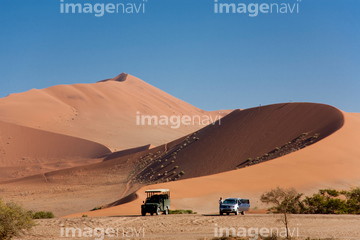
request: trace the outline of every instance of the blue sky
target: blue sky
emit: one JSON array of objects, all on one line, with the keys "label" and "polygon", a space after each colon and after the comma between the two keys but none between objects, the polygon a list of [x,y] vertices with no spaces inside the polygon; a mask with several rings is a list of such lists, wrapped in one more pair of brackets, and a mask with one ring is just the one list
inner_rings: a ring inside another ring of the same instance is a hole
[{"label": "blue sky", "polygon": [[[214,0],[148,0],[145,4],[145,14],[106,14],[102,17],[96,17],[92,14],[60,14],[60,0],[0,0],[0,98],[12,93],[25,91],[35,88],[44,88],[58,84],[91,83],[126,72],[138,77],[178,98],[205,110],[246,108],[275,103],[293,101],[327,103],[348,112],[360,112],[360,0],[302,0],[299,4],[301,12],[294,14],[260,14],[255,17],[250,17],[246,14],[214,14]],[[282,3],[295,4],[297,0],[218,0],[223,3]],[[66,3],[144,3],[140,0],[65,0]]]}]

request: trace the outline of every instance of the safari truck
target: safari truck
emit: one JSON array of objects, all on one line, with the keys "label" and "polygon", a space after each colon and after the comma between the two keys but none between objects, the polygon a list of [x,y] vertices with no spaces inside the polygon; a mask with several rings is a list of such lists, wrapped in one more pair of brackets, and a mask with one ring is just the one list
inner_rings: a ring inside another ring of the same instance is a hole
[{"label": "safari truck", "polygon": [[141,213],[143,217],[147,214],[145,213],[150,213],[152,216],[154,213],[159,216],[162,211],[166,216],[169,212],[170,206],[170,190],[168,189],[154,189],[152,190],[147,190],[144,192],[148,195],[146,199],[141,206]]},{"label": "safari truck", "polygon": [[233,214],[238,215],[240,212],[243,216],[245,213],[245,211],[249,211],[250,206],[250,202],[249,199],[235,198],[228,198],[224,200],[224,201],[220,206],[219,211],[220,215],[223,215],[225,212],[228,216],[231,213],[235,213]]}]

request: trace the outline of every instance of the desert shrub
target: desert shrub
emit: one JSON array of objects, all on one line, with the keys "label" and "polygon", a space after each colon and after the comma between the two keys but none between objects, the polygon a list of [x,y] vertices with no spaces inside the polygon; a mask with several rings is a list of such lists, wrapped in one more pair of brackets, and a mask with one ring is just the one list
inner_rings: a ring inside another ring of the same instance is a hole
[{"label": "desert shrub", "polygon": [[[99,206],[101,207],[95,207],[89,211],[94,211],[99,210],[103,208],[103,206]],[[154,175],[150,176],[150,178],[154,177],[152,176]]]},{"label": "desert shrub", "polygon": [[332,189],[322,189],[317,192],[311,196],[307,196],[302,200],[300,199],[303,194],[298,194],[296,195],[293,191],[293,195],[285,201],[285,195],[288,193],[284,192],[284,189],[279,188],[275,189],[267,193],[263,194],[262,201],[273,204],[270,210],[280,213],[289,213],[298,214],[296,213],[305,214],[360,214],[360,187],[347,191],[339,191]]},{"label": "desert shrub", "polygon": [[36,212],[32,214],[32,218],[35,219],[44,219],[53,218],[55,217],[53,213],[51,212],[38,211],[40,212]]},{"label": "desert shrub", "polygon": [[179,209],[175,210],[169,210],[169,214],[197,214],[197,212],[193,212],[192,210],[188,210]]},{"label": "desert shrub", "polygon": [[261,195],[260,200],[262,202],[268,204],[272,204],[275,206],[271,209],[273,209],[278,212],[283,214],[283,217],[282,222],[284,223],[286,231],[286,237],[289,238],[289,231],[288,224],[289,226],[288,214],[293,212],[298,213],[300,212],[301,207],[301,203],[300,199],[303,194],[299,193],[293,188],[285,189],[278,187],[276,189],[272,189],[272,190]]},{"label": "desert shrub", "polygon": [[[332,189],[325,189],[319,190],[319,192],[310,197],[306,197],[303,201],[305,207],[302,213],[313,214],[360,214],[360,189],[356,188],[349,191],[342,191],[340,192],[336,190]],[[343,194],[346,198],[346,201],[338,197]]]},{"label": "desert shrub", "polygon": [[32,212],[25,210],[22,206],[12,202],[4,203],[0,198],[0,239],[10,239],[15,236],[18,236],[26,230],[28,230],[35,225],[34,221],[32,218]]},{"label": "desert shrub", "polygon": [[183,171],[182,171],[179,173],[181,176],[186,174],[185,173],[184,171]]},{"label": "desert shrub", "polygon": [[347,191],[341,191],[341,194],[345,196],[347,200],[348,213],[351,214],[360,214],[360,189],[358,186],[357,188]]}]

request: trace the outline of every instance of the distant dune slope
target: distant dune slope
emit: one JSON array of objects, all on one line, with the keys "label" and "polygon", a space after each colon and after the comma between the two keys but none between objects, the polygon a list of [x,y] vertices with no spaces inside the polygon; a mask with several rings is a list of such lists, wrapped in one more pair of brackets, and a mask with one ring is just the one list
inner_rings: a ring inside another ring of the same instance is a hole
[{"label": "distant dune slope", "polygon": [[[220,112],[207,112],[197,108],[158,89],[133,76],[124,73],[114,78],[90,84],[61,85],[39,90],[34,89],[24,93],[12,94],[7,97],[0,99],[0,120],[11,123],[40,129],[90,140],[103,144],[115,151],[142,146],[149,144],[160,145],[202,128],[199,124],[188,126],[183,125],[178,129],[167,126],[137,126],[136,117],[142,115],[159,116],[164,115],[169,116],[176,115],[180,116],[187,115],[191,116],[198,115],[210,115],[215,119]],[[225,116],[229,111],[222,111],[220,115]]]},{"label": "distant dune slope", "polygon": [[51,162],[72,158],[72,159],[81,158],[101,158],[111,153],[111,151],[106,147],[100,144],[86,140],[36,129],[21,126],[0,121],[0,171],[1,175],[0,179],[9,174],[11,175],[12,167],[26,168],[27,166],[36,165],[41,169]]},{"label": "distant dune slope", "polygon": [[[139,180],[152,181],[164,181],[168,179],[173,180],[181,172],[185,173],[181,178],[190,178],[214,174],[235,169],[244,166],[245,161],[250,158],[253,159],[267,154],[275,149],[283,146],[300,136],[305,135],[309,137],[316,136],[313,142],[318,141],[328,136],[343,126],[344,121],[343,114],[335,108],[327,105],[308,103],[284,103],[248,109],[242,111],[236,110],[222,119],[220,123],[208,126],[202,129],[195,135],[194,134],[177,146],[168,150],[168,154],[164,155],[158,159],[154,159],[154,163],[150,165],[141,174]],[[290,152],[295,151],[290,148]],[[176,174],[172,174],[175,169]]]}]

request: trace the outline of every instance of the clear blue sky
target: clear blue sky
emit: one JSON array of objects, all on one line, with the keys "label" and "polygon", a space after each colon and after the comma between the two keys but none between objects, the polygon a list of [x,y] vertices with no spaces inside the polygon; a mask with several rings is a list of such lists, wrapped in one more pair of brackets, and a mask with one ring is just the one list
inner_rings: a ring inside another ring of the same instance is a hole
[{"label": "clear blue sky", "polygon": [[[0,0],[0,98],[12,93],[25,91],[35,88],[44,88],[59,84],[90,83],[115,76],[122,72],[127,72],[187,102],[206,110],[246,108],[281,102],[297,101],[316,102],[329,104],[349,112],[360,112],[360,0],[301,0],[299,14],[260,14],[256,17],[250,17],[245,14],[214,14],[214,0],[148,0],[145,4],[145,14],[106,14],[102,17],[96,17],[92,14],[60,14],[60,0]],[[139,0],[64,0],[70,3],[143,3]],[[285,3],[294,4],[297,0],[219,0],[219,2],[252,3]]]}]

